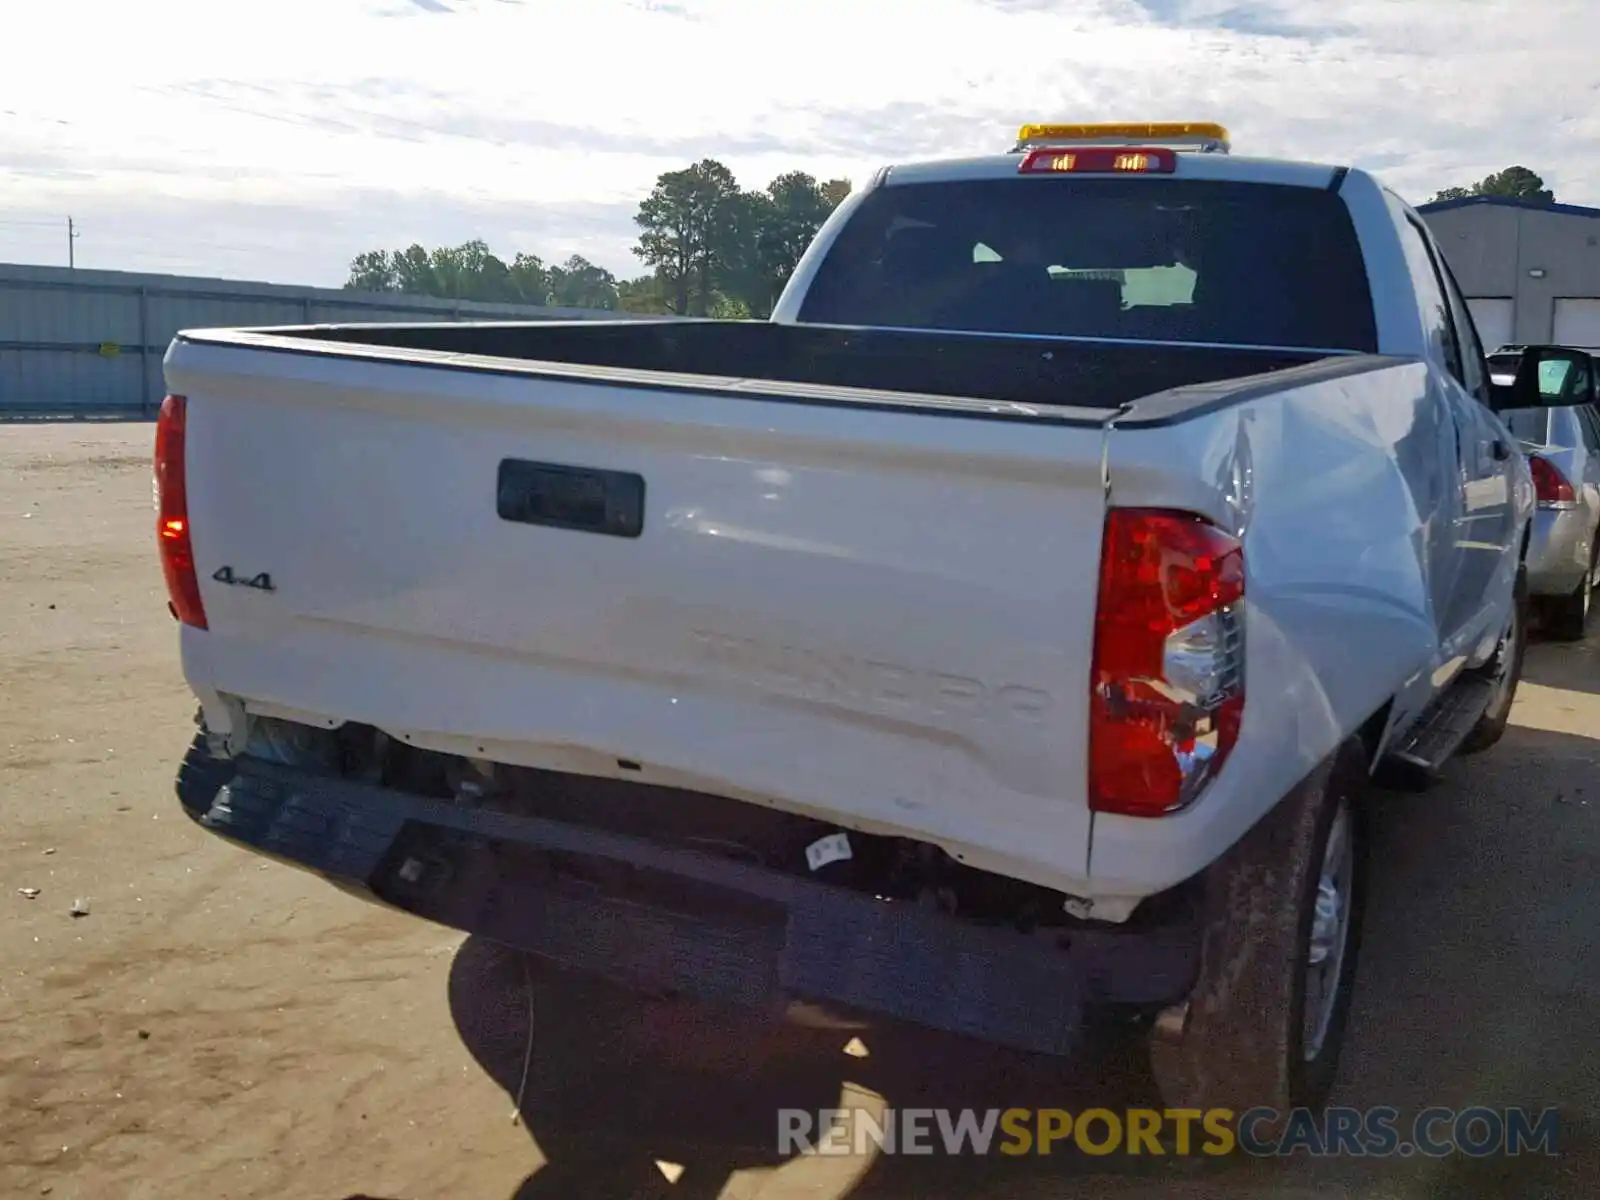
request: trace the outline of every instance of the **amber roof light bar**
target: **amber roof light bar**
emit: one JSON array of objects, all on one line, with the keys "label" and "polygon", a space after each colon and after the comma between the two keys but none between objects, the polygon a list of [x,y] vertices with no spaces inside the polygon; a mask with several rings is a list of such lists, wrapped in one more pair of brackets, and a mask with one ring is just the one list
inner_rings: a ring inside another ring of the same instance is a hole
[{"label": "amber roof light bar", "polygon": [[1157,147],[1181,151],[1228,154],[1230,147],[1228,131],[1221,124],[1206,122],[1156,122],[1149,123],[1054,124],[1034,123],[1021,125],[1013,152],[1020,153],[1035,149],[1080,146]]}]

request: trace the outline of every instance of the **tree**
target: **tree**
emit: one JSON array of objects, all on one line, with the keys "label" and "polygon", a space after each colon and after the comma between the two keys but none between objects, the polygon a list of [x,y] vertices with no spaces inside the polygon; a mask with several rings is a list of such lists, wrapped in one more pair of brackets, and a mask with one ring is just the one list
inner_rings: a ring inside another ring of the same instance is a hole
[{"label": "tree", "polygon": [[1523,166],[1515,165],[1488,176],[1478,185],[1481,195],[1513,197],[1540,203],[1554,203],[1553,190],[1546,188],[1543,180],[1538,174]]},{"label": "tree", "polygon": [[611,272],[577,255],[572,255],[564,265],[549,268],[550,302],[553,306],[605,310],[616,310],[619,301],[617,280]]},{"label": "tree", "polygon": [[408,294],[435,296],[445,295],[434,273],[433,264],[428,251],[419,244],[414,244],[403,251],[394,251],[391,256],[391,267],[394,273],[396,290]]},{"label": "tree", "polygon": [[364,252],[353,259],[345,288],[356,290],[394,292],[450,299],[541,304],[548,303],[548,277],[539,259],[519,254],[511,266],[492,253],[484,241],[476,239],[455,247],[438,247],[430,250],[416,243],[404,250]]},{"label": "tree", "polygon": [[371,251],[359,255],[352,261],[349,278],[344,286],[348,289],[372,292],[388,292],[398,290],[389,253],[382,251]]},{"label": "tree", "polygon": [[710,158],[685,169],[662,174],[639,208],[636,219],[641,231],[634,253],[655,269],[671,311],[683,315],[705,316],[713,302],[718,282],[738,265],[737,229],[743,200],[737,182],[726,166]]},{"label": "tree", "polygon": [[[849,180],[819,181],[802,171],[789,172],[773,180],[764,191],[743,192],[724,165],[706,159],[692,168],[660,175],[652,193],[642,202],[636,219],[642,231],[634,253],[655,269],[658,296],[670,313],[700,315],[741,313],[761,318],[768,316],[799,260],[825,219],[850,191]],[[635,288],[628,303],[643,303],[643,293]]]},{"label": "tree", "polygon": [[1433,197],[1433,202],[1470,198],[1476,196],[1506,197],[1547,204],[1555,202],[1553,191],[1545,187],[1543,179],[1530,169],[1520,165],[1515,165],[1489,175],[1469,187],[1452,187],[1443,189]]},{"label": "tree", "polygon": [[751,267],[738,294],[752,314],[762,317],[769,315],[794,269],[825,220],[850,189],[848,180],[835,180],[822,184],[805,172],[795,171],[779,176],[770,183],[765,192],[753,197],[754,236]]},{"label": "tree", "polygon": [[509,269],[504,262],[492,253],[486,243],[479,238],[456,247],[435,249],[430,256],[435,279],[442,290],[434,293],[451,299],[505,302],[513,298]]},{"label": "tree", "polygon": [[708,316],[718,320],[751,320],[752,314],[746,303],[736,297],[718,294],[710,307]]},{"label": "tree", "polygon": [[852,192],[852,185],[848,179],[835,179],[827,182],[821,186],[822,192],[829,205],[830,211],[838,206]]},{"label": "tree", "polygon": [[663,293],[661,279],[655,273],[634,279],[621,281],[618,285],[618,307],[620,311],[641,314],[667,315],[672,312]]},{"label": "tree", "polygon": [[640,233],[633,253],[653,268],[649,276],[623,281],[578,254],[552,265],[533,253],[518,252],[508,261],[494,254],[484,239],[430,249],[416,243],[400,250],[370,250],[353,258],[345,288],[473,301],[730,318],[767,317],[817,230],[852,189],[848,180],[819,181],[800,170],[779,175],[764,190],[744,192],[726,166],[709,158],[682,170],[661,174],[635,216]]},{"label": "tree", "polygon": [[532,305],[545,306],[550,303],[551,287],[550,273],[539,256],[518,252],[509,269],[509,282],[518,303]]},{"label": "tree", "polygon": [[770,305],[764,302],[767,291],[762,247],[777,217],[770,198],[762,192],[741,192],[727,207],[723,237],[725,248],[724,260],[716,280],[715,293],[709,300],[707,313],[723,319],[737,310],[744,318],[754,314],[764,318],[770,311]]}]

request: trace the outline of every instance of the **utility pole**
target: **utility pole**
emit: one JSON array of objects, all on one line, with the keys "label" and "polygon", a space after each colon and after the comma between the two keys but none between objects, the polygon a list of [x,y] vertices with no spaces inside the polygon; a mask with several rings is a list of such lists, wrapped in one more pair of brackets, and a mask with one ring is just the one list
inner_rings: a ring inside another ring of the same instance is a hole
[{"label": "utility pole", "polygon": [[73,217],[69,215],[67,219],[68,229],[69,269],[75,269],[75,241],[81,235],[76,231]]}]

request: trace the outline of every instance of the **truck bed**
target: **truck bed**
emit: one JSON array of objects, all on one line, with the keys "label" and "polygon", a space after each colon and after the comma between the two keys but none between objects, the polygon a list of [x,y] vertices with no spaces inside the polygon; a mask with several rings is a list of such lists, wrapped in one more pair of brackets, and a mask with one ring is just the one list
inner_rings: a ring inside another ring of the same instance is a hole
[{"label": "truck bed", "polygon": [[[1009,406],[1060,406],[1105,410],[1175,387],[1216,382],[1303,366],[1327,357],[1318,351],[1260,347],[1231,347],[786,324],[685,319],[668,321],[457,323],[287,327],[257,331],[190,331],[178,340],[198,344],[256,344],[299,353],[394,358],[384,351],[422,352],[407,356],[411,362],[450,356],[459,365],[486,371],[518,363],[520,372],[664,388],[703,388],[713,380],[770,396],[789,394],[817,401],[829,398],[811,389],[838,389],[989,402]],[[801,394],[784,385],[805,385]]]},{"label": "truck bed", "polygon": [[1317,361],[1317,354],[705,322],[349,327],[184,333],[166,362],[169,389],[188,398],[187,463],[191,534],[209,628],[183,628],[184,670],[214,723],[226,724],[230,706],[327,727],[357,721],[419,748],[571,774],[627,780],[757,803],[849,829],[933,843],[970,866],[1069,892],[1087,880],[1091,819],[1085,795],[1086,709],[1104,506],[1107,423],[1149,392],[1215,383],[1212,400],[1256,377],[1363,369],[1364,356]]}]

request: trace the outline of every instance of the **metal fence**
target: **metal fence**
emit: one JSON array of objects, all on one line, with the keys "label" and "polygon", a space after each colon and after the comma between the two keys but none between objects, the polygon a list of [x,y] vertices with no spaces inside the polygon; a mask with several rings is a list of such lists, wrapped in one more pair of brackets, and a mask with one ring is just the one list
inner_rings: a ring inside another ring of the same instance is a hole
[{"label": "metal fence", "polygon": [[615,319],[629,314],[586,310],[499,305],[217,279],[0,264],[0,416],[153,415],[163,394],[161,363],[173,335],[181,329],[316,323],[501,319]]}]

